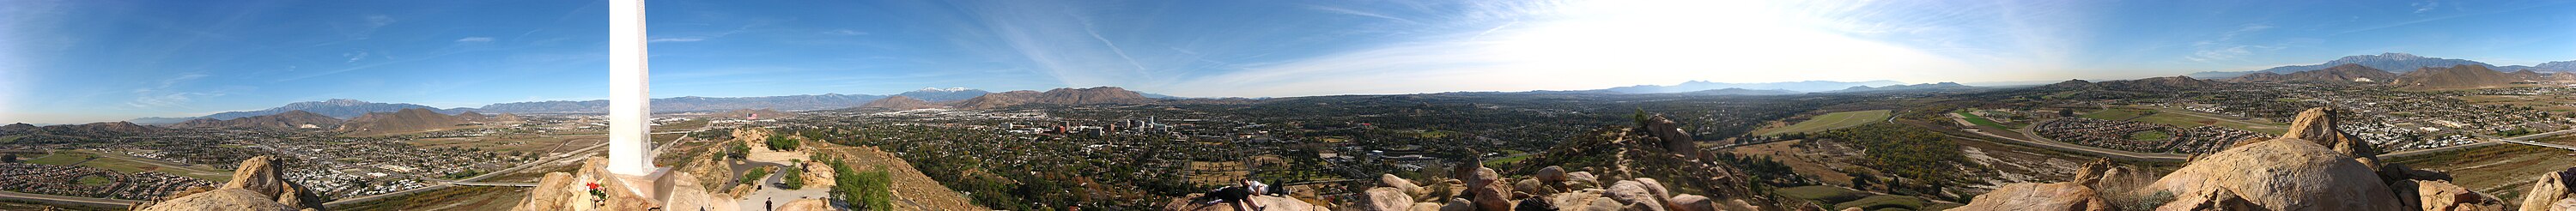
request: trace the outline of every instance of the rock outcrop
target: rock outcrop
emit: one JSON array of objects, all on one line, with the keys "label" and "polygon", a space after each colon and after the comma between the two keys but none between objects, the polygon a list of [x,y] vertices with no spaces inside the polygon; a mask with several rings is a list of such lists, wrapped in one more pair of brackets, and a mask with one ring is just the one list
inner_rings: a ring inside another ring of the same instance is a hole
[{"label": "rock outcrop", "polygon": [[1701,156],[1696,143],[1691,135],[1679,128],[1677,123],[1660,115],[1655,115],[1641,121],[1642,130],[1656,139],[1655,144],[1659,145],[1670,153],[1683,155],[1688,157],[1697,158]]},{"label": "rock outcrop", "polygon": [[195,210],[278,210],[323,209],[323,200],[312,191],[294,183],[284,180],[275,159],[269,156],[258,156],[244,161],[237,167],[231,180],[211,191],[200,192],[173,197],[169,200],[138,205],[136,210],[158,211]]},{"label": "rock outcrop", "polygon": [[2521,211],[2543,211],[2576,210],[2576,206],[2560,206],[2569,205],[2571,201],[2576,201],[2576,191],[2568,188],[2576,185],[2576,168],[2570,168],[2562,171],[2546,173],[2539,177],[2523,197]]},{"label": "rock outcrop", "polygon": [[[1982,196],[1957,210],[2026,209],[2036,207],[2054,208],[2095,204],[2096,194],[2140,194],[2167,192],[2177,197],[2156,210],[2497,210],[2504,205],[2503,200],[2452,185],[2444,173],[2407,168],[2403,165],[2380,165],[2374,158],[2379,152],[2355,136],[2336,129],[2340,110],[2329,108],[2313,108],[2298,114],[2290,131],[2279,138],[2244,141],[2221,151],[2197,157],[2183,167],[2144,186],[2120,193],[2084,193],[2115,182],[2105,179],[2118,171],[2089,166],[2074,182],[2043,184],[2012,184]],[[2534,197],[2525,199],[2525,210],[2561,199]],[[2533,195],[2547,195],[2537,191]]]},{"label": "rock outcrop", "polygon": [[680,171],[663,172],[660,176],[671,184],[656,194],[668,194],[660,197],[637,194],[637,190],[629,188],[659,186],[650,181],[621,179],[628,176],[610,174],[603,168],[607,162],[604,157],[589,157],[574,173],[557,172],[549,173],[538,182],[538,186],[529,189],[529,197],[520,201],[512,210],[527,211],[562,211],[621,210],[707,210],[724,211],[741,210],[732,198],[711,193],[699,185],[698,180],[688,172]]},{"label": "rock outcrop", "polygon": [[[1256,195],[1247,199],[1265,208],[1255,208],[1264,211],[1326,211],[1331,209],[1302,201],[1297,199],[1271,196]],[[1233,203],[1193,203],[1193,199],[1203,198],[1203,194],[1191,194],[1183,197],[1173,199],[1165,204],[1161,210],[1170,211],[1238,211]]]},{"label": "rock outcrop", "polygon": [[1984,195],[1978,197],[1969,204],[1951,210],[2113,210],[2112,205],[2100,197],[2100,193],[2091,188],[2071,182],[2042,184],[2026,183],[2008,184]]},{"label": "rock outcrop", "polygon": [[[1395,186],[1411,185],[1392,175],[1382,175],[1382,184],[1364,191],[1364,199],[1350,206],[1356,210],[1379,211],[1424,210],[1644,210],[1710,211],[1715,210],[1762,210],[1741,199],[1726,199],[1708,196],[1673,193],[1653,178],[1640,178],[1612,181],[1608,189],[1577,187],[1586,181],[1574,179],[1581,175],[1590,180],[1588,172],[1562,172],[1563,168],[1550,166],[1557,172],[1540,174],[1553,176],[1535,176],[1512,180],[1488,174],[1494,170],[1485,168],[1473,168],[1463,181],[1456,181],[1464,193],[1456,196],[1433,196],[1428,199],[1407,195]],[[1477,188],[1478,184],[1497,186],[1507,183],[1501,181],[1519,181],[1510,187]],[[1509,193],[1494,193],[1495,190],[1509,190]]]}]

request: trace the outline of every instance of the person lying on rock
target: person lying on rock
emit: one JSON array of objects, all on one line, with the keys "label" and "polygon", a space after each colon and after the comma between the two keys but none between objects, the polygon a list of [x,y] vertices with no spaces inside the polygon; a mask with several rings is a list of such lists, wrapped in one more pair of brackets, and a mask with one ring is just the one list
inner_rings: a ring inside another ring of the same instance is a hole
[{"label": "person lying on rock", "polygon": [[1252,186],[1256,184],[1249,180],[1241,182],[1236,186],[1231,186],[1217,189],[1205,194],[1206,197],[1212,197],[1216,199],[1206,202],[1206,204],[1213,204],[1223,202],[1231,203],[1238,210],[1260,210],[1267,207],[1259,205],[1248,198],[1256,194]]}]

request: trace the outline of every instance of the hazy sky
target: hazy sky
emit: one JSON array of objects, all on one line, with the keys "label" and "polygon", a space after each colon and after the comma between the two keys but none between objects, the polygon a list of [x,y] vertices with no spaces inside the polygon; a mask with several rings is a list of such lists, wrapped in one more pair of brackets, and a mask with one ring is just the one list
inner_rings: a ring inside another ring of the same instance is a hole
[{"label": "hazy sky", "polygon": [[[1424,1],[713,1],[653,0],[648,5],[655,96],[761,96],[832,93],[887,94],[929,87],[965,87],[995,90],[1106,86],[1181,96],[1206,97],[1592,89],[1689,81],[1756,82],[1811,80],[1893,80],[1915,83],[2119,79],[2320,63],[2340,56],[2400,52],[2518,66],[2576,59],[2576,3],[2565,2],[2445,1],[1846,1],[1520,1],[1506,0]],[[154,116],[192,116],[335,98],[459,107],[518,101],[599,99],[605,97],[605,1],[54,1],[0,0],[0,117],[0,122],[77,123]]]}]

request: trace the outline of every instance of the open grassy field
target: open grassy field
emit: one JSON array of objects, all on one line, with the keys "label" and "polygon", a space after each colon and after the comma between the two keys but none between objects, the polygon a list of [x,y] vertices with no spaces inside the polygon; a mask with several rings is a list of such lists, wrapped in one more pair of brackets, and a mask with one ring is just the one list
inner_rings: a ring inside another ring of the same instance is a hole
[{"label": "open grassy field", "polygon": [[1765,129],[1755,133],[1766,135],[1773,135],[1791,133],[1801,133],[1814,132],[1851,127],[1885,120],[1892,115],[1892,110],[1866,110],[1858,111],[1835,112],[1816,116],[1804,121],[1784,127]]},{"label": "open grassy field", "polygon": [[225,181],[229,179],[230,171],[220,171],[203,166],[173,167],[145,163],[136,159],[149,159],[126,156],[119,154],[102,154],[90,151],[72,150],[58,150],[49,155],[32,160],[27,163],[51,165],[77,165],[125,173],[151,171],[180,176],[186,176],[215,181]]},{"label": "open grassy field", "polygon": [[2148,141],[2165,140],[2173,137],[2172,135],[2164,132],[2153,130],[2146,130],[2128,134],[2127,137],[2132,140],[2144,140]]},{"label": "open grassy field", "polygon": [[2009,127],[1994,121],[1972,113],[1962,110],[1955,113],[1962,116],[1968,121],[1973,124],[1989,127],[2005,129],[2013,129],[2013,127]]},{"label": "open grassy field", "polygon": [[[2576,161],[2566,158],[2576,157],[2576,153],[2561,149],[2517,144],[2501,144],[2493,146],[2392,159],[2390,161],[2422,169],[2452,173],[2454,184],[2483,193],[2488,193],[2502,199],[2520,199],[2534,181],[2544,173],[2576,167]],[[2510,203],[2519,203],[2515,200],[2506,200]]]}]

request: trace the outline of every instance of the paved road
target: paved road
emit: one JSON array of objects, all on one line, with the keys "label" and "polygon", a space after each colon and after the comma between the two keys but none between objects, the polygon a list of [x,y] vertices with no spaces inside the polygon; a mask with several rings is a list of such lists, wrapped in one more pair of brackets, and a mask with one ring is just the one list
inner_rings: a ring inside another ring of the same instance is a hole
[{"label": "paved road", "polygon": [[43,202],[53,204],[69,204],[88,205],[102,207],[123,207],[131,205],[142,201],[82,197],[64,196],[4,191],[0,191],[0,198]]}]

